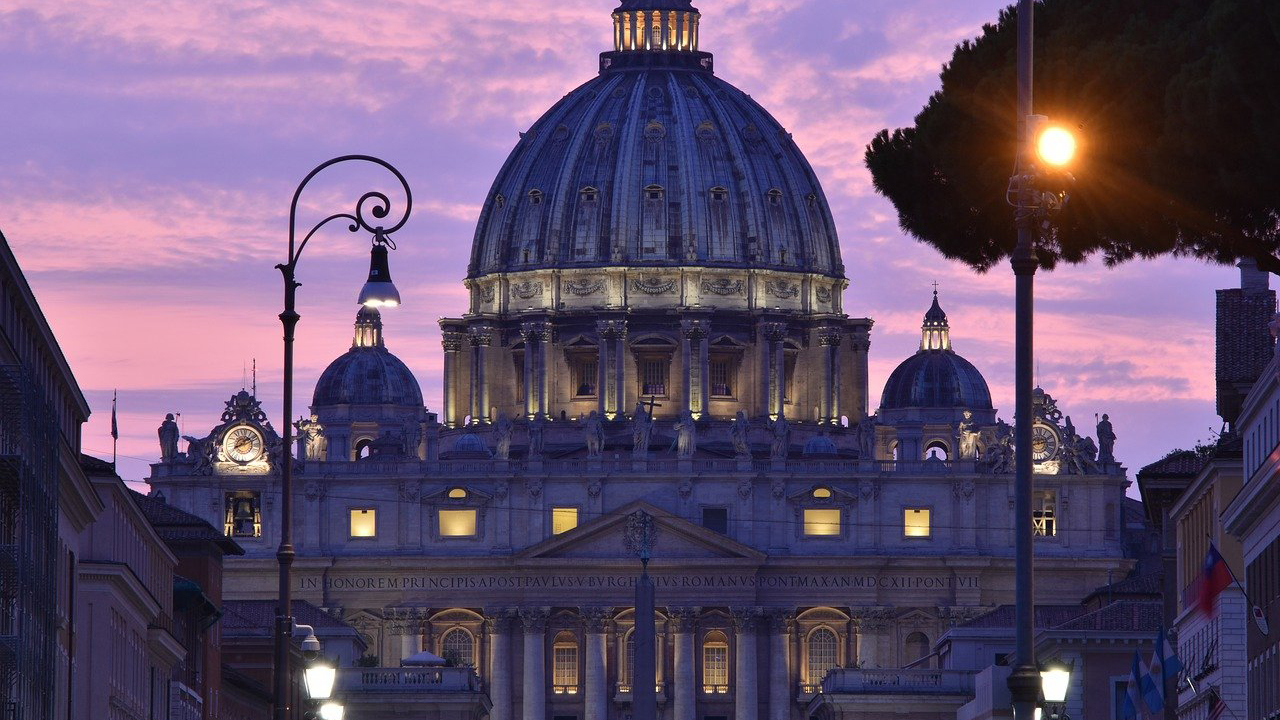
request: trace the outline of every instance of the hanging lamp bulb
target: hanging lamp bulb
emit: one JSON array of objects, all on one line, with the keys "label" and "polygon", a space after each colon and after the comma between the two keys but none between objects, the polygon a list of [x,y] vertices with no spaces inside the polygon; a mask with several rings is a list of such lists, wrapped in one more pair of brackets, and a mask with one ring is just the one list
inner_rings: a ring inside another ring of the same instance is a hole
[{"label": "hanging lamp bulb", "polygon": [[375,235],[371,255],[371,259],[369,276],[358,297],[358,304],[370,307],[394,307],[400,305],[400,296],[393,282],[389,271],[388,250],[387,245],[390,241],[379,232]]}]

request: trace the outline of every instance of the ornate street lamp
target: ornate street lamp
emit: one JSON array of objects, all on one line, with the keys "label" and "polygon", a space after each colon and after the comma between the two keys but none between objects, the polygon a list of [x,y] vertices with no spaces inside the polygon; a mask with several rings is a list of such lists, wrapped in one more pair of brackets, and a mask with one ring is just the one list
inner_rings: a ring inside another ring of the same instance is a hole
[{"label": "ornate street lamp", "polygon": [[319,709],[319,720],[344,720],[345,708],[341,703],[329,701],[321,705]]},{"label": "ornate street lamp", "polygon": [[[290,207],[288,253],[287,262],[276,266],[281,271],[284,282],[284,310],[279,315],[284,331],[283,414],[281,486],[281,539],[277,554],[279,566],[279,601],[275,626],[274,689],[274,720],[290,720],[289,691],[290,686],[289,639],[294,627],[292,613],[290,571],[295,553],[292,543],[292,445],[293,355],[294,331],[300,317],[295,308],[296,291],[300,284],[295,279],[295,271],[300,255],[313,235],[328,223],[337,220],[346,220],[350,232],[364,230],[372,234],[371,267],[369,279],[360,293],[359,303],[372,306],[399,304],[399,295],[391,281],[387,261],[387,247],[395,248],[389,236],[403,226],[410,215],[412,204],[411,191],[403,175],[394,167],[381,159],[366,155],[346,155],[329,160],[316,167],[304,178],[295,191]],[[388,170],[400,184],[405,200],[403,215],[393,224],[386,226],[382,224],[390,214],[391,202],[387,194],[377,191],[366,192],[357,200],[354,213],[336,213],[325,218],[311,228],[300,242],[296,242],[298,202],[303,190],[314,177],[326,168],[345,162],[372,163]]]},{"label": "ornate street lamp", "polygon": [[1017,166],[1009,184],[1008,199],[1015,208],[1017,242],[1010,261],[1015,275],[1015,497],[1015,665],[1008,680],[1016,720],[1032,720],[1042,683],[1035,659],[1033,640],[1034,632],[1032,486],[1033,303],[1033,282],[1036,269],[1035,232],[1068,200],[1065,192],[1046,191],[1045,182],[1052,178],[1070,179],[1062,168],[1071,161],[1075,152],[1075,139],[1062,128],[1048,127],[1046,118],[1032,114],[1033,0],[1019,0],[1017,12]]}]

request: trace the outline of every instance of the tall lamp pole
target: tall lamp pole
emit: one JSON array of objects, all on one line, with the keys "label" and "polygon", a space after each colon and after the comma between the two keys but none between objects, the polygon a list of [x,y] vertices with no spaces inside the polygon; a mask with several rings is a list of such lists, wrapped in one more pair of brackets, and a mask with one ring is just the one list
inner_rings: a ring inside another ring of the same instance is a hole
[{"label": "tall lamp pole", "polygon": [[[292,613],[290,572],[295,553],[292,543],[292,495],[293,473],[292,450],[293,349],[295,327],[300,317],[295,308],[296,291],[300,284],[294,278],[299,257],[313,234],[334,220],[347,220],[350,233],[364,230],[373,234],[370,275],[360,294],[358,302],[369,307],[399,305],[399,295],[390,278],[387,259],[388,247],[395,247],[389,236],[405,224],[411,211],[412,201],[410,189],[403,175],[393,166],[378,158],[365,155],[346,155],[329,160],[316,167],[304,178],[295,191],[290,208],[288,254],[287,262],[276,266],[281,271],[284,282],[284,309],[279,316],[284,330],[283,409],[284,424],[281,478],[281,539],[277,554],[279,569],[279,603],[277,607],[274,646],[273,691],[275,720],[290,720],[290,684],[289,646],[294,624]],[[381,224],[390,213],[392,203],[387,195],[378,191],[368,191],[358,199],[353,213],[336,213],[325,218],[311,228],[300,242],[296,242],[296,222],[299,199],[304,189],[315,176],[328,167],[345,162],[363,162],[378,165],[392,173],[400,184],[405,200],[403,215],[391,226]]]},{"label": "tall lamp pole", "polygon": [[[1015,278],[1015,505],[1015,650],[1016,664],[1008,680],[1015,720],[1032,720],[1040,686],[1040,677],[1034,654],[1033,539],[1031,508],[1032,480],[1032,437],[1033,285],[1037,262],[1034,244],[1034,216],[1030,210],[1027,183],[1021,181],[1017,189],[1016,222],[1017,241],[1011,260]],[[1032,114],[1033,0],[1019,0],[1017,15],[1017,164],[1016,177],[1022,177],[1029,161],[1027,117]]]},{"label": "tall lamp pole", "polygon": [[1032,114],[1033,43],[1033,0],[1019,0],[1017,12],[1017,160],[1014,176],[1010,179],[1009,200],[1014,205],[1017,240],[1010,262],[1015,275],[1015,519],[1015,665],[1008,680],[1016,720],[1033,720],[1043,683],[1034,652],[1033,538],[1032,500],[1033,484],[1032,443],[1033,409],[1033,282],[1038,263],[1035,248],[1036,234],[1069,199],[1065,190],[1046,187],[1048,179],[1071,181],[1071,175],[1060,168],[1071,162],[1075,151],[1075,138],[1064,129],[1048,126],[1046,117]]}]

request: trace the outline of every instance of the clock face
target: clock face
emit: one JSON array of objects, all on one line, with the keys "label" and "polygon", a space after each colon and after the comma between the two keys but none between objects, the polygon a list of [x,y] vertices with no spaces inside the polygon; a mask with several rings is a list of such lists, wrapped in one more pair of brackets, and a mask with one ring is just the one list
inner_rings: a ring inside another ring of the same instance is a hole
[{"label": "clock face", "polygon": [[1060,448],[1060,441],[1056,430],[1050,426],[1036,422],[1032,428],[1032,434],[1031,451],[1033,462],[1041,463],[1056,457]]},{"label": "clock face", "polygon": [[237,426],[228,431],[223,440],[223,451],[228,458],[239,463],[249,463],[259,458],[263,452],[263,440],[261,435],[255,428],[248,426]]}]

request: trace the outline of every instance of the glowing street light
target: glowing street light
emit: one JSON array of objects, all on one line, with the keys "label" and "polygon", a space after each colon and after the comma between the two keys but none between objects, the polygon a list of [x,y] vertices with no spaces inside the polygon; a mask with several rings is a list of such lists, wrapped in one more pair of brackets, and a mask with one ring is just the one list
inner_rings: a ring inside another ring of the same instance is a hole
[{"label": "glowing street light", "polygon": [[1066,696],[1070,681],[1071,669],[1068,665],[1058,661],[1054,661],[1043,666],[1040,672],[1042,680],[1042,691],[1046,703],[1065,703]]},{"label": "glowing street light", "polygon": [[319,720],[343,720],[345,713],[345,707],[340,703],[330,701],[321,705],[319,709]]},{"label": "glowing street light", "polygon": [[1036,153],[1041,160],[1050,166],[1061,167],[1068,165],[1074,158],[1076,150],[1076,141],[1074,135],[1065,129],[1057,126],[1050,126],[1041,131],[1036,142]]}]

